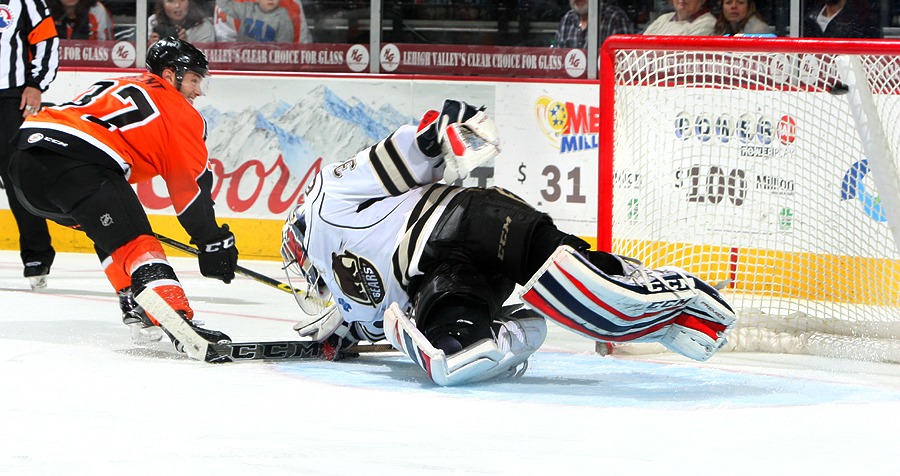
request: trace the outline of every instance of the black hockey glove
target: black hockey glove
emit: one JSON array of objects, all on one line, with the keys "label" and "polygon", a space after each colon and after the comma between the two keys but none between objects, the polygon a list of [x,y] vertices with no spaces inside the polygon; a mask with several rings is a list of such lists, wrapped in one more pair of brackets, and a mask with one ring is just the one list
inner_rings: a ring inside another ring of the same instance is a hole
[{"label": "black hockey glove", "polygon": [[229,226],[226,224],[220,228],[219,233],[214,239],[200,245],[200,252],[198,257],[201,274],[205,277],[222,280],[226,284],[230,283],[235,276],[235,269],[237,265],[238,251],[235,245],[235,238],[233,233],[229,231]]}]

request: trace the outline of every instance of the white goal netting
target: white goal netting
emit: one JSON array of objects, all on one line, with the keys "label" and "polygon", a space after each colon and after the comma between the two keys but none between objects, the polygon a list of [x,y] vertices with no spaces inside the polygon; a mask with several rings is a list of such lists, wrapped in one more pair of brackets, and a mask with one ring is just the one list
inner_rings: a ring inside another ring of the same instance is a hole
[{"label": "white goal netting", "polygon": [[845,41],[829,43],[794,39],[623,37],[605,43],[601,67],[601,128],[601,160],[613,165],[605,176],[601,165],[601,190],[611,182],[608,195],[600,194],[600,237],[605,233],[603,215],[612,219],[609,245],[614,253],[635,257],[651,267],[670,265],[681,267],[712,283],[721,283],[723,293],[738,311],[739,323],[726,349],[817,354],[859,359],[900,362],[900,232],[900,184],[897,177],[900,125],[900,41]]}]

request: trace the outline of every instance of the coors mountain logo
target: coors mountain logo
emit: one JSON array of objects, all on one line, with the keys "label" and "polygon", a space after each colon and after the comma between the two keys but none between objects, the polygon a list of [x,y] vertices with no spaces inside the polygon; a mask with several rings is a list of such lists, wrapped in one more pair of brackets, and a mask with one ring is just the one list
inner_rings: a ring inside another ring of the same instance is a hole
[{"label": "coors mountain logo", "polygon": [[344,294],[351,299],[362,304],[375,307],[383,301],[385,293],[382,278],[373,264],[364,258],[355,255],[348,250],[340,254],[332,253],[332,267],[336,278]]}]

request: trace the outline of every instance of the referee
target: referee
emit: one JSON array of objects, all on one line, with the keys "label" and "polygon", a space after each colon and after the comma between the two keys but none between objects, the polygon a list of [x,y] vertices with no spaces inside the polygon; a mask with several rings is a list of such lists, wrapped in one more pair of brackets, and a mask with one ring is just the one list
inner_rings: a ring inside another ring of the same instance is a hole
[{"label": "referee", "polygon": [[33,289],[46,287],[46,279],[55,256],[46,220],[32,215],[22,207],[10,184],[8,176],[9,159],[13,149],[9,142],[27,116],[35,114],[40,109],[42,92],[46,91],[56,75],[59,62],[59,41],[53,19],[44,0],[0,0],[0,178],[4,185],[9,204],[19,231],[20,254],[24,267],[24,276],[28,278]]}]

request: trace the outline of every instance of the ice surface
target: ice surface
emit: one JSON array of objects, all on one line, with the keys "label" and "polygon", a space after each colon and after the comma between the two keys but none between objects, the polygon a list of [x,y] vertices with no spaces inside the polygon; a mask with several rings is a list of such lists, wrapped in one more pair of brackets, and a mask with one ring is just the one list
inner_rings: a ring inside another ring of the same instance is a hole
[{"label": "ice surface", "polygon": [[[900,365],[840,361],[820,357],[753,354],[719,354],[707,363],[695,363],[678,356],[604,357],[591,354],[592,344],[553,326],[546,346],[532,358],[529,370],[521,379],[453,388],[436,388],[411,361],[396,353],[366,355],[351,361],[251,362],[213,365],[190,361],[163,345],[151,349],[134,347],[121,320],[115,297],[92,255],[59,254],[45,291],[33,293],[22,276],[17,252],[0,252],[0,475],[192,474],[415,475],[426,474],[748,474],[898,474],[900,459],[896,436],[900,421]],[[291,327],[299,310],[291,296],[241,276],[230,285],[200,277],[193,258],[172,258],[199,319],[239,340],[295,339]],[[241,262],[245,267],[282,279],[277,262]]]}]

